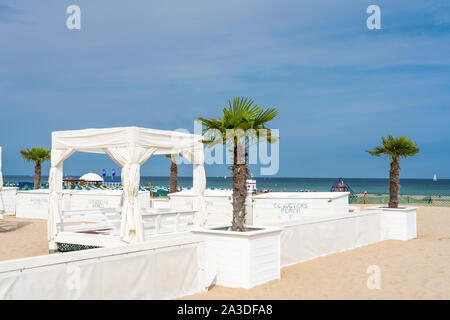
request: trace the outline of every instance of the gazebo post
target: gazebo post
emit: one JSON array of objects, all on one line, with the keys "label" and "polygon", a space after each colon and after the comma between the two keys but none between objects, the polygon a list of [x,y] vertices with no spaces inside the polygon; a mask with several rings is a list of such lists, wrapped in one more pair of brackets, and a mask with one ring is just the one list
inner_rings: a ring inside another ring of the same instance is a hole
[{"label": "gazebo post", "polygon": [[[49,185],[50,193],[54,192],[54,196],[56,196],[57,202],[57,206],[58,216],[61,217],[61,212],[62,206],[61,208],[62,196],[62,163],[58,165],[60,166],[54,168],[55,177],[52,180],[52,182],[49,181]],[[50,240],[49,238],[49,253],[53,253],[58,252],[58,247],[55,238],[51,238]],[[57,231],[57,222],[52,220],[47,221],[52,224],[53,224],[53,226]],[[50,201],[52,201],[52,198],[50,198]],[[50,185],[51,182],[53,184],[51,185]],[[50,227],[48,224],[48,228]]]},{"label": "gazebo post", "polygon": [[52,147],[51,158],[51,167],[49,177],[49,207],[47,225],[47,229],[49,245],[49,253],[56,252],[58,249],[55,239],[58,233],[57,226],[57,219],[61,219],[62,202],[63,170],[63,161],[73,153],[74,149],[59,150]]},{"label": "gazebo post", "polygon": [[51,253],[55,253],[59,250],[58,249],[56,242],[54,240],[50,240],[49,243],[49,251],[50,255]]}]

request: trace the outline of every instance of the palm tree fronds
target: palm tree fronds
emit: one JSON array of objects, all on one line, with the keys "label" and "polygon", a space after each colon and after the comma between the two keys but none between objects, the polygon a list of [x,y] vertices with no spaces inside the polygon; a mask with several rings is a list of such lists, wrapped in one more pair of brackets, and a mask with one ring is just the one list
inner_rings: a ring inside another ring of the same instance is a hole
[{"label": "palm tree fronds", "polygon": [[379,157],[384,154],[389,156],[393,159],[404,158],[416,155],[420,150],[416,143],[415,143],[409,138],[404,136],[398,137],[393,137],[390,133],[387,137],[382,137],[382,145],[374,148],[374,150],[367,150],[368,153],[374,156],[378,156]]},{"label": "palm tree fronds", "polygon": [[32,149],[26,148],[26,150],[20,150],[20,153],[25,161],[39,163],[45,162],[46,160],[50,160],[51,151],[46,149],[42,147],[37,148],[33,147]]},{"label": "palm tree fronds", "polygon": [[[270,129],[268,134],[260,134],[260,129],[266,129],[265,124],[274,119],[278,114],[278,110],[274,108],[263,109],[254,103],[254,100],[246,97],[236,97],[232,100],[228,100],[228,106],[222,109],[222,117],[215,119],[198,118],[203,126],[203,134],[207,134],[209,130],[218,130],[222,136],[222,143],[228,145],[236,143],[241,136],[245,136],[247,143],[251,143],[262,138],[267,139],[272,142],[277,141],[270,134]],[[209,135],[203,143],[209,143],[218,144],[217,137],[213,138]]]}]

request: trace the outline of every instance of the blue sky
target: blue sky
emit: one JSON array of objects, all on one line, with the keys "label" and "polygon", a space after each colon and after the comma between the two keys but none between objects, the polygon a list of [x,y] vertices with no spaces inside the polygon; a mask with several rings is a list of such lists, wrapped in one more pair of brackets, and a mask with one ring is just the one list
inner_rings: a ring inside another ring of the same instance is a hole
[{"label": "blue sky", "polygon": [[[192,128],[196,117],[216,117],[229,98],[236,96],[251,96],[260,105],[277,107],[281,113],[271,126],[280,129],[280,168],[278,176],[321,177],[388,177],[388,162],[368,155],[365,150],[378,144],[382,135],[409,135],[422,149],[418,156],[403,161],[401,176],[405,178],[431,178],[436,171],[441,178],[450,178],[450,8],[450,3],[442,1],[354,0],[338,1],[258,0],[234,1],[198,0],[186,1],[48,0],[42,1],[0,0],[0,143],[3,147],[3,174],[33,174],[32,166],[20,160],[19,150],[29,146],[50,146],[51,131],[129,125],[163,129]],[[77,154],[65,162],[65,173],[74,175],[118,167],[105,156]],[[169,168],[168,160],[156,156],[142,167],[142,175],[166,175]],[[80,5],[82,18],[81,30],[68,30],[66,8],[72,4]],[[368,30],[366,9],[371,3],[381,7],[381,30]],[[228,167],[215,165],[205,168],[210,176],[228,174]],[[180,175],[190,175],[190,167],[185,165],[180,170]]]}]

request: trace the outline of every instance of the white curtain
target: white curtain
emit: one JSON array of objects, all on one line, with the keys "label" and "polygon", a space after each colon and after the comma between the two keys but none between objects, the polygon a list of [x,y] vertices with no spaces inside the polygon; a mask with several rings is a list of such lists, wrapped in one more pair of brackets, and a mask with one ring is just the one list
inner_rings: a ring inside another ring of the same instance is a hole
[{"label": "white curtain", "polygon": [[121,179],[123,188],[123,201],[121,215],[121,224],[120,237],[123,242],[128,243],[139,243],[144,241],[144,236],[142,228],[142,220],[139,209],[138,195],[140,180],[140,166],[157,150],[154,148],[145,149],[147,148],[129,146],[131,147],[110,147],[105,149],[105,151],[116,163],[122,167]]},{"label": "white curtain", "polygon": [[1,192],[3,187],[3,183],[2,168],[2,149],[0,146],[0,213],[1,215],[4,211],[4,206],[2,198],[2,192]]},{"label": "white curtain", "polygon": [[[49,177],[49,189],[50,193],[49,196],[48,211],[47,228],[48,238],[50,245],[54,245],[54,240],[58,232],[57,228],[57,224],[58,218],[61,214],[60,201],[62,198],[63,167],[63,161],[69,157],[74,151],[73,149],[61,150],[56,149],[52,149],[51,154],[51,167]],[[56,249],[55,247],[50,249]]]},{"label": "white curtain", "polygon": [[206,222],[206,212],[207,212],[205,204],[204,194],[206,186],[206,176],[204,168],[204,155],[203,146],[198,146],[200,147],[188,149],[181,152],[182,155],[187,159],[192,162],[193,166],[193,189],[194,193],[197,197],[197,207],[199,212],[197,217],[196,226],[203,226]]}]

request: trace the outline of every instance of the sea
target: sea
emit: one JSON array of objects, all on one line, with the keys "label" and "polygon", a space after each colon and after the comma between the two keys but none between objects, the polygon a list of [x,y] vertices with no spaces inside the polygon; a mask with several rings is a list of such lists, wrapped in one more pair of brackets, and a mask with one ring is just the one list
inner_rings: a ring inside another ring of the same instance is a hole
[{"label": "sea", "polygon": [[[330,191],[331,187],[337,183],[338,178],[293,178],[271,177],[255,177],[257,188],[259,190],[266,190],[292,192],[304,190],[308,190],[314,192],[325,192]],[[450,195],[450,179],[438,179],[436,182],[431,179],[400,179],[400,194],[407,195]],[[387,194],[389,189],[389,179],[363,178],[347,178],[343,177],[346,184],[356,193],[362,193],[367,192],[371,194]],[[232,185],[232,177],[207,177],[207,188],[226,189],[230,189]],[[155,176],[141,176],[140,182],[141,186],[148,186],[150,182],[153,187],[168,187],[169,183],[169,177]],[[13,183],[17,184],[20,182],[33,182],[33,176],[20,176],[4,175],[4,181],[5,185]],[[178,185],[182,187],[192,187],[192,177],[178,177]],[[42,176],[42,183],[47,183],[48,177]],[[64,178],[79,178],[68,176]],[[111,180],[111,177],[106,177],[107,180]],[[119,176],[114,179],[120,179]]]}]

